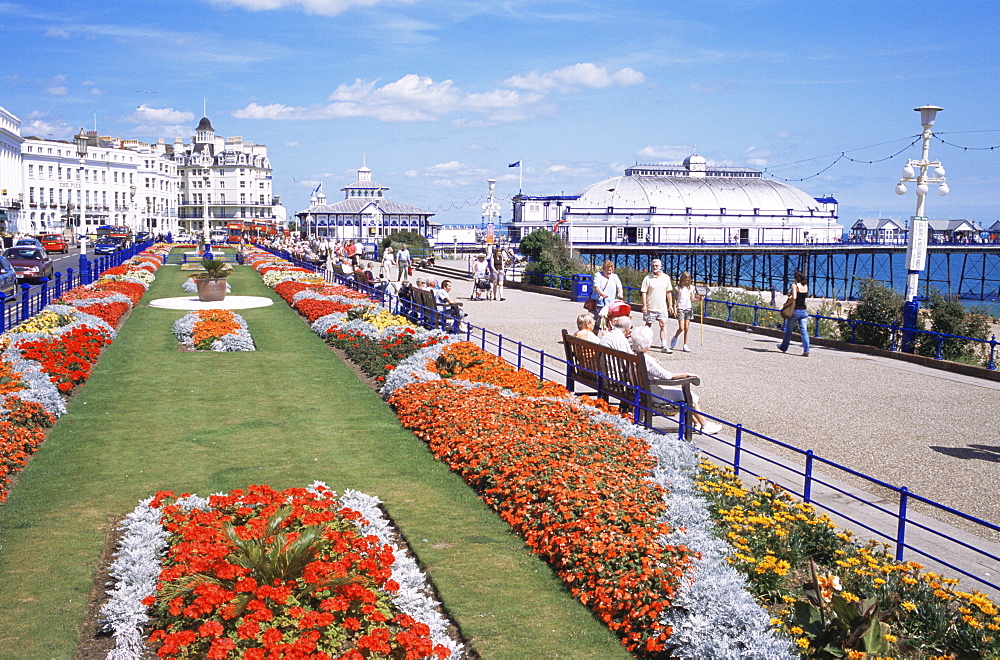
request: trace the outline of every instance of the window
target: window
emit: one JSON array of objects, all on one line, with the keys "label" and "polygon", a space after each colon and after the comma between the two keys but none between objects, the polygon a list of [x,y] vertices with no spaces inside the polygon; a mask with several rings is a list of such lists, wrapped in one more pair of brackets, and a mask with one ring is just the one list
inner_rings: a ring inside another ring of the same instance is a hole
[{"label": "window", "polygon": [[246,186],[246,182],[242,180],[238,183],[240,183],[240,188],[245,188]]},{"label": "window", "polygon": [[29,204],[35,204],[35,188],[30,186],[29,191]]},{"label": "window", "polygon": [[28,166],[28,177],[30,178],[34,178],[34,165],[30,164]]}]

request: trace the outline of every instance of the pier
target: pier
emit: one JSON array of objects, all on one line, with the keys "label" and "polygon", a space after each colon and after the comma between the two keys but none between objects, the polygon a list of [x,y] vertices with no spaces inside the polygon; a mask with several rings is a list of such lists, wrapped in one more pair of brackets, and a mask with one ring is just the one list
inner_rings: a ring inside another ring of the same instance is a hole
[{"label": "pier", "polygon": [[[687,270],[696,280],[715,286],[745,287],[750,289],[788,291],[795,269],[807,272],[811,294],[828,298],[852,299],[857,297],[861,279],[872,278],[901,293],[906,283],[906,245],[840,244],[793,245],[712,245],[700,244],[654,245],[621,244],[585,245],[576,244],[574,248],[584,262],[598,266],[606,259],[614,261],[617,266],[646,271],[652,258],[662,259],[664,271],[676,276]],[[926,269],[921,276],[921,294],[925,296],[934,288],[945,294],[973,300],[996,300],[1000,285],[1000,244],[949,244],[929,246]]]}]

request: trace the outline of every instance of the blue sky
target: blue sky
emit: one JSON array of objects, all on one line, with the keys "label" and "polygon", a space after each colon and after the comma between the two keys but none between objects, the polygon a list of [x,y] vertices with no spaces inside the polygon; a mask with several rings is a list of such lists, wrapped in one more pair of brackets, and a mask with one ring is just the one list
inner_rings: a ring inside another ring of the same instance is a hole
[{"label": "blue sky", "polygon": [[89,0],[0,2],[0,104],[23,119],[22,134],[67,139],[81,126],[111,135],[147,140],[191,136],[203,112],[203,98],[217,134],[266,143],[274,170],[274,188],[291,214],[307,206],[310,189],[321,180],[330,200],[341,199],[340,187],[354,180],[363,158],[393,199],[436,212],[438,221],[479,223],[487,178],[496,178],[505,220],[510,217],[509,197],[517,192],[518,172],[506,165],[522,159],[525,194],[572,194],[637,162],[678,162],[695,148],[713,164],[767,168],[768,175],[787,179],[813,196],[836,195],[845,226],[859,217],[910,217],[916,195],[896,196],[893,191],[906,157],[919,158],[918,144],[882,163],[841,161],[815,177],[842,153],[858,161],[882,160],[906,147],[921,130],[914,108],[927,103],[942,106],[935,129],[949,144],[933,141],[930,156],[944,162],[952,194],[927,198],[930,217],[972,218],[988,226],[998,218],[998,166],[1000,138],[1000,14],[994,2],[715,0],[604,2],[596,0],[143,0],[129,4]]}]

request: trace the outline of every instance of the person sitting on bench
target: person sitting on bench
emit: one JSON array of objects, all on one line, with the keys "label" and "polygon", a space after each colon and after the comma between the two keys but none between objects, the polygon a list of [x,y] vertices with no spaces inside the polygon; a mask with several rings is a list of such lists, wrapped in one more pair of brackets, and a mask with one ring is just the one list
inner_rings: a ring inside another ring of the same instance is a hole
[{"label": "person sitting on bench", "polygon": [[[632,331],[630,339],[636,353],[643,355],[650,380],[652,394],[671,401],[684,402],[684,393],[682,388],[657,383],[658,380],[672,380],[691,377],[699,377],[695,373],[677,373],[673,374],[667,371],[653,358],[648,354],[653,338],[653,333],[651,327],[643,326]],[[703,433],[714,434],[722,430],[722,425],[715,422],[706,420],[696,409],[697,399],[696,395],[692,394],[691,417],[695,428]]]}]

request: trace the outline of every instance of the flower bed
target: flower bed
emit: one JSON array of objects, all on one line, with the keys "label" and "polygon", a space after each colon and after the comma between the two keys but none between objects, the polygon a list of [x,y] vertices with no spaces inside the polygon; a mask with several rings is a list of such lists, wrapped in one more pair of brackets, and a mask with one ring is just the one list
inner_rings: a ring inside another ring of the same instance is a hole
[{"label": "flower bed", "polygon": [[176,321],[173,327],[173,332],[183,346],[198,350],[206,350],[218,352],[231,352],[254,351],[255,347],[244,317],[227,310],[201,310],[191,312]]},{"label": "flower bed", "polygon": [[95,283],[72,288],[35,316],[0,336],[0,503],[6,499],[10,476],[22,467],[44,438],[46,430],[66,411],[65,400],[75,389],[86,381],[102,349],[114,339],[116,327],[147,289],[151,269],[163,262],[161,251],[151,250],[105,273]]},{"label": "flower bed", "polygon": [[714,501],[713,514],[721,535],[726,535],[735,549],[728,561],[746,576],[757,598],[766,603],[789,635],[794,637],[805,657],[827,657],[830,648],[840,649],[846,657],[864,658],[866,653],[883,656],[929,658],[1000,658],[1000,609],[984,595],[957,590],[957,581],[926,572],[916,562],[898,562],[887,554],[884,543],[858,543],[851,533],[839,531],[827,517],[817,514],[811,505],[796,501],[786,492],[768,483],[749,489],[730,470],[704,462],[698,487]]},{"label": "flower bed", "polygon": [[306,489],[288,489],[280,493],[266,486],[253,486],[204,499],[163,492],[141,503],[122,525],[125,533],[111,571],[114,580],[109,602],[101,609],[102,621],[115,637],[114,658],[141,658],[145,645],[139,632],[150,623],[149,641],[161,658],[267,658],[362,659],[367,657],[444,658],[461,656],[462,646],[448,636],[446,623],[417,564],[397,546],[375,498],[350,490],[341,498],[318,482]]},{"label": "flower bed", "polygon": [[[724,562],[725,546],[713,536],[705,500],[694,491],[694,449],[675,438],[647,432],[600,407],[591,406],[553,383],[541,383],[532,374],[512,367],[469,344],[438,333],[436,340],[420,347],[396,365],[385,364],[388,375],[382,392],[396,408],[404,425],[429,442],[433,452],[457,471],[549,562],[575,595],[620,636],[624,645],[639,656],[691,658],[735,657],[792,658],[789,639],[774,634],[768,614],[751,600],[741,577]],[[312,327],[319,335],[369,355],[384,348],[381,342],[402,330],[380,329],[348,313],[319,318]],[[357,307],[372,308],[371,300]]]}]

